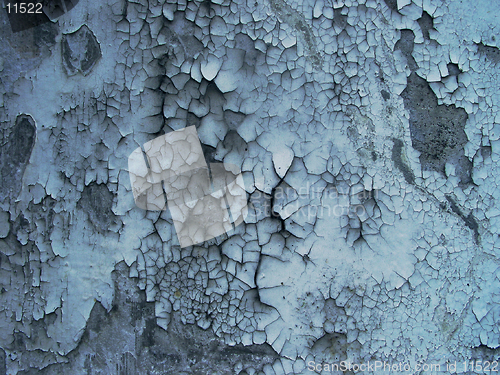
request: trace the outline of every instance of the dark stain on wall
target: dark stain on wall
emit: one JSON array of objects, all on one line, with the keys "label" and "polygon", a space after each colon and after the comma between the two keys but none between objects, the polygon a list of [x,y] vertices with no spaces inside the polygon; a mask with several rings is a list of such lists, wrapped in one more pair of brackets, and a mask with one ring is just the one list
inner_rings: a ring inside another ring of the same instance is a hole
[{"label": "dark stain on wall", "polygon": [[84,25],[73,33],[63,35],[62,44],[62,52],[63,64],[69,76],[77,74],[79,72],[84,75],[88,74],[102,56],[100,46],[93,32],[85,25]]},{"label": "dark stain on wall", "polygon": [[81,198],[78,203],[79,208],[83,209],[87,213],[90,220],[98,231],[102,233],[107,231],[110,225],[114,223],[117,219],[112,210],[112,206],[114,197],[113,193],[109,191],[105,184],[98,184],[94,182],[85,187],[82,193]]},{"label": "dark stain on wall", "polygon": [[36,128],[35,123],[32,117],[24,114],[17,116],[15,124],[11,131],[6,144],[0,147],[0,170],[2,178],[2,183],[0,186],[0,200],[4,200],[9,195],[17,195],[21,188],[22,178],[27,164],[30,158],[36,138]]},{"label": "dark stain on wall", "polygon": [[407,164],[403,160],[403,155],[402,157],[404,143],[402,141],[394,138],[393,141],[392,155],[392,159],[396,167],[402,172],[405,179],[407,183],[412,184],[414,183],[415,178],[413,173]]},{"label": "dark stain on wall", "polygon": [[[244,346],[240,344],[232,346],[227,345],[210,330],[204,330],[196,325],[182,324],[178,315],[173,314],[171,322],[167,331],[156,325],[155,310],[155,303],[147,302],[145,292],[137,288],[137,280],[128,276],[130,269],[122,262],[116,265],[113,275],[115,286],[115,296],[110,313],[97,301],[89,317],[86,329],[77,348],[68,354],[68,363],[59,363],[51,365],[42,370],[33,369],[19,373],[27,375],[108,374],[131,375],[154,374],[181,374],[198,375],[213,374],[224,375],[245,374],[244,369],[251,367],[259,371],[267,364],[271,364],[279,357],[268,344]],[[235,371],[235,366],[239,363],[243,364],[243,371]]]},{"label": "dark stain on wall", "polygon": [[421,153],[420,160],[423,169],[437,171],[445,175],[445,166],[447,162],[453,163],[463,185],[471,182],[471,163],[464,153],[464,147],[468,140],[464,130],[468,116],[465,110],[454,105],[439,105],[436,96],[426,81],[413,72],[408,79],[408,85],[402,93],[405,107],[410,112],[410,131],[413,147]]}]

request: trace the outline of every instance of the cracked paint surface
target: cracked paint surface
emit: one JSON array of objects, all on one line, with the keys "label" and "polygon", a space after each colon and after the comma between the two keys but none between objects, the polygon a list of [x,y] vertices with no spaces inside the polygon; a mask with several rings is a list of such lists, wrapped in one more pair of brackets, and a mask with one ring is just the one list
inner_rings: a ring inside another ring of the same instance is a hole
[{"label": "cracked paint surface", "polygon": [[[496,5],[483,0],[467,3],[429,0],[295,1],[168,1],[145,0],[90,3],[81,1],[54,22],[12,34],[5,12],[0,12],[2,37],[0,116],[0,169],[3,181],[0,190],[0,374],[107,373],[111,374],[168,373],[304,374],[310,361],[321,363],[382,361],[412,364],[500,358],[500,262],[498,162],[500,158],[500,123],[498,119],[499,25]],[[230,163],[241,169],[249,199],[249,213],[242,224],[223,236],[181,250],[169,211],[144,211],[135,205],[126,161],[133,150],[163,134],[195,125],[207,163]]]}]

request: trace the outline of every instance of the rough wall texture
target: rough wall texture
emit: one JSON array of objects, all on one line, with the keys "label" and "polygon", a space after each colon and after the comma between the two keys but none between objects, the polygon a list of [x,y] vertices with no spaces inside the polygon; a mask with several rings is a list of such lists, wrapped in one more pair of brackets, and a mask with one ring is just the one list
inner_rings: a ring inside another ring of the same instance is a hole
[{"label": "rough wall texture", "polygon": [[[419,365],[440,364],[445,372],[446,362],[500,359],[500,220],[498,179],[500,154],[499,81],[499,6],[488,1],[415,0],[305,1],[292,0],[112,1],[82,1],[52,22],[13,34],[5,11],[0,12],[1,54],[0,143],[0,374],[304,374],[313,372],[336,373],[323,365],[347,360],[359,364],[374,361],[408,364],[415,374]],[[242,167],[251,212],[242,224],[228,234],[188,248],[180,248],[169,211],[144,211],[135,206],[126,161],[133,150],[160,135],[192,125],[196,126],[207,162],[226,162]]]}]

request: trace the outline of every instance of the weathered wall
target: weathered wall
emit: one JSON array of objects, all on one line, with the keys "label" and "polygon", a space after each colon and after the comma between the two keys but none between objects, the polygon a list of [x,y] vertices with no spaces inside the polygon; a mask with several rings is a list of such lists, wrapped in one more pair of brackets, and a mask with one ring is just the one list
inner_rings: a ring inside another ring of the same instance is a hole
[{"label": "weathered wall", "polygon": [[[482,0],[471,3],[439,0],[288,1],[82,1],[55,21],[12,34],[5,12],[0,12],[1,53],[0,212],[0,374],[207,374],[309,374],[308,363],[379,360],[412,365],[476,359],[496,360],[500,343],[499,186],[500,135],[498,81],[500,66],[498,5]],[[180,249],[169,212],[144,211],[135,206],[126,161],[132,151],[157,136],[195,124],[208,162],[229,162],[242,168],[251,214],[234,231],[196,246]]]}]

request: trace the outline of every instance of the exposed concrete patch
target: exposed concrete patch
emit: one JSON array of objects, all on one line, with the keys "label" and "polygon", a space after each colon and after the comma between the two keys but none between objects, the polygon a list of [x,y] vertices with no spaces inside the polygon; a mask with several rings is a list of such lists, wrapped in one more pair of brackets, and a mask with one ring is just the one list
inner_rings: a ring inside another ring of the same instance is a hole
[{"label": "exposed concrete patch", "polygon": [[429,31],[434,29],[433,23],[433,19],[427,12],[423,11],[421,16],[417,21],[422,31],[423,35],[426,40],[430,40]]},{"label": "exposed concrete patch", "polygon": [[22,178],[27,164],[30,158],[36,137],[36,127],[33,119],[30,115],[18,115],[5,146],[0,149],[0,165],[1,175],[6,177],[0,186],[0,200],[4,200],[9,195],[16,195],[19,191],[21,187]]},{"label": "exposed concrete patch", "polygon": [[90,220],[98,231],[103,232],[107,231],[110,225],[114,223],[116,219],[117,219],[112,210],[114,195],[113,193],[109,191],[105,184],[98,184],[94,182],[84,188],[81,198],[78,205],[88,214]]},{"label": "exposed concrete patch", "polygon": [[229,128],[229,129],[236,130],[239,126],[243,122],[245,118],[245,114],[244,114],[240,112],[235,112],[230,110],[226,110],[225,112],[224,110],[224,119]]},{"label": "exposed concrete patch", "polygon": [[445,166],[447,162],[455,162],[462,184],[470,182],[470,162],[464,154],[464,147],[468,140],[464,130],[468,116],[465,110],[454,105],[438,105],[437,98],[427,82],[415,73],[411,73],[408,79],[408,84],[402,94],[405,106],[410,114],[410,129],[413,147],[421,153],[420,159],[423,169],[432,170],[445,174]]},{"label": "exposed concrete patch", "polygon": [[33,30],[34,36],[34,45],[39,48],[42,55],[48,55],[50,52],[49,48],[56,44],[56,38],[59,33],[59,29],[58,24],[52,23],[48,23],[39,26]]},{"label": "exposed concrete patch", "polygon": [[413,31],[408,29],[402,29],[401,32],[401,37],[395,45],[394,50],[400,50],[407,59],[408,65],[411,71],[415,71],[418,67],[412,54],[414,47],[414,42],[415,36]]},{"label": "exposed concrete patch", "polygon": [[[468,116],[465,110],[454,105],[438,105],[438,99],[428,82],[416,73],[418,67],[412,54],[414,49],[414,42],[415,36],[412,30],[401,30],[401,38],[396,44],[394,50],[400,50],[406,58],[408,66],[412,72],[407,80],[407,85],[401,94],[403,98],[405,107],[410,112],[410,131],[413,147],[420,152],[420,162],[424,170],[435,170],[445,175],[445,167],[448,162],[453,164],[463,186],[471,182],[472,162],[465,156],[464,147],[468,141],[464,129]],[[428,20],[422,20],[423,30],[430,25]],[[453,65],[449,75],[455,75],[459,74]]]},{"label": "exposed concrete patch", "polygon": [[488,361],[490,363],[494,361],[499,362],[500,362],[500,347],[495,349],[489,348],[488,346],[484,345],[479,345],[479,346],[472,348],[472,351],[475,359],[478,360]]},{"label": "exposed concrete patch", "polygon": [[487,59],[496,64],[500,63],[500,49],[496,47],[492,46],[489,46],[482,43],[477,43],[478,51],[480,54],[484,55]]},{"label": "exposed concrete patch", "polygon": [[398,12],[398,9],[397,0],[384,0],[384,1],[388,7],[394,11]]},{"label": "exposed concrete patch", "polygon": [[409,184],[413,184],[415,180],[414,174],[406,162],[403,161],[403,157],[404,153],[403,154],[404,145],[402,141],[394,138],[393,140],[392,157],[395,166],[402,172],[405,179]]},{"label": "exposed concrete patch", "polygon": [[342,8],[336,8],[338,9],[334,9],[334,14],[333,21],[334,25],[335,25],[341,28],[341,29],[345,29],[349,24],[347,15],[343,14],[342,13]]},{"label": "exposed concrete patch", "polygon": [[63,35],[62,44],[62,53],[63,65],[65,68],[68,75],[74,75],[79,72],[85,76],[85,75],[89,74],[93,67],[102,56],[100,46],[93,32],[85,25],[84,25],[73,33]]}]

